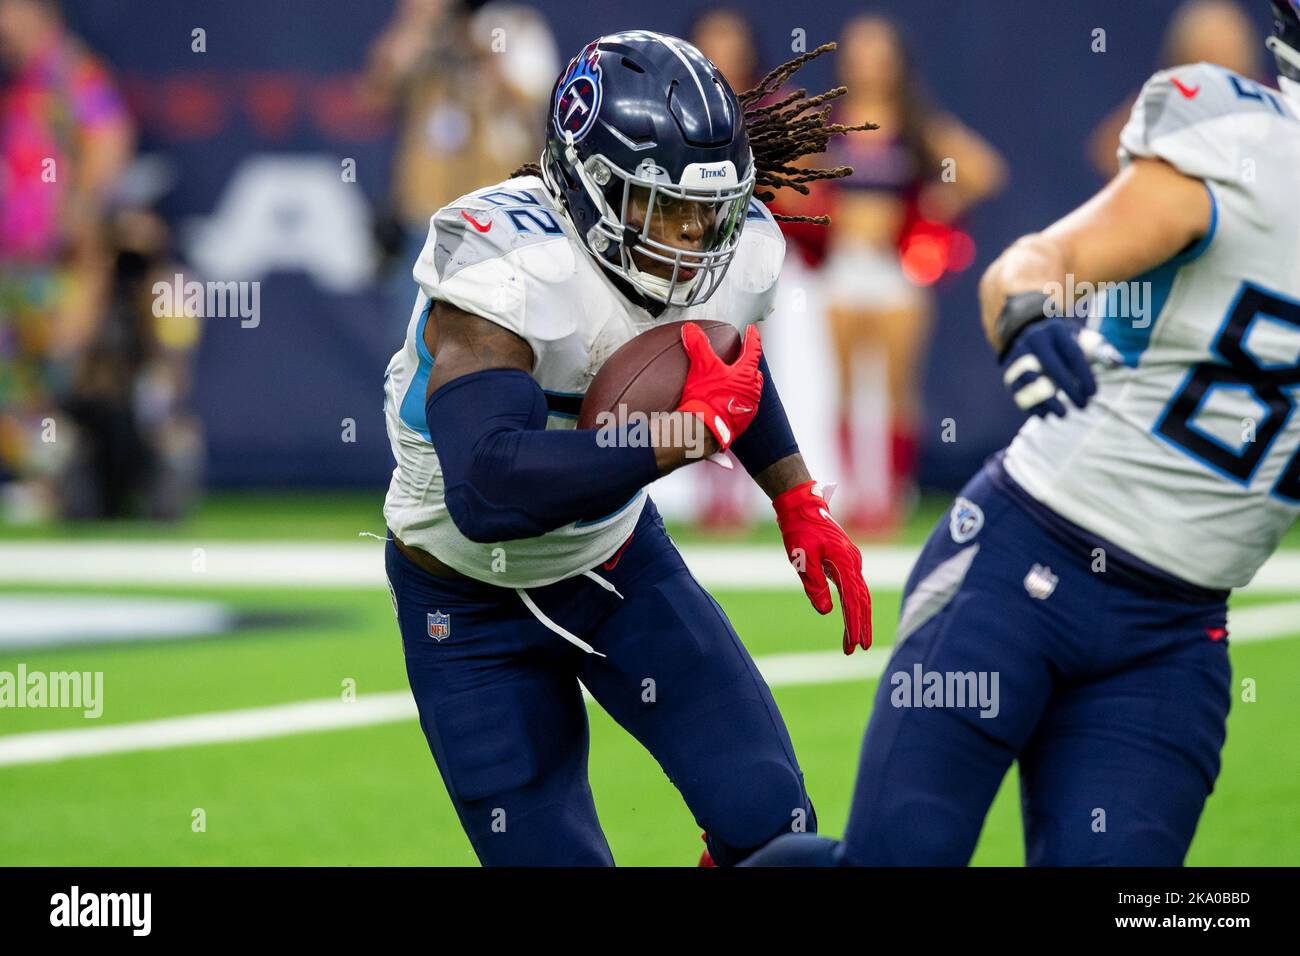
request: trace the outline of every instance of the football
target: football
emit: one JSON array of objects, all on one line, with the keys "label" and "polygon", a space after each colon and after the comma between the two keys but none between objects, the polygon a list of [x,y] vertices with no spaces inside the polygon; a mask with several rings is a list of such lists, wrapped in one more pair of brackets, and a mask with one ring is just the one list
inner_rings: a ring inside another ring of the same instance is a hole
[{"label": "football", "polygon": [[[579,412],[577,429],[597,428],[601,413],[608,412],[618,415],[622,405],[624,414],[670,411],[679,405],[689,363],[680,335],[684,321],[674,321],[651,329],[626,342],[604,362],[587,391]],[[727,363],[734,362],[739,356],[742,345],[741,338],[735,327],[725,322],[706,320],[697,323],[705,333],[715,352]]]}]

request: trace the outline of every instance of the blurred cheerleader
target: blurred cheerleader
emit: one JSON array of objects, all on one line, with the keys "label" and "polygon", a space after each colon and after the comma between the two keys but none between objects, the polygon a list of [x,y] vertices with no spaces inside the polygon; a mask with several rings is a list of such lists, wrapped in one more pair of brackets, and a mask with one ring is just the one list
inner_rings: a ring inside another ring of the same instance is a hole
[{"label": "blurred cheerleader", "polygon": [[[787,413],[798,429],[803,456],[825,473],[834,473],[834,429],[825,426],[836,403],[833,386],[823,374],[831,354],[819,292],[818,272],[826,254],[829,230],[815,219],[831,213],[832,189],[827,181],[812,181],[803,195],[792,189],[783,190],[767,206],[773,212],[789,218],[778,223],[787,241],[787,253],[777,294],[776,315],[792,315],[797,321],[773,323],[763,329],[765,355],[777,379],[802,382],[801,388],[783,398]],[[767,514],[767,502],[740,467],[729,470],[710,467],[691,473],[682,472],[660,481],[684,483],[688,480],[700,482],[691,498],[700,502],[697,518],[702,529],[723,534],[744,531],[757,515]],[[750,89],[760,79],[754,23],[737,8],[713,8],[699,16],[688,33],[692,41],[718,68],[734,89]],[[793,166],[817,166],[821,162],[815,155],[794,159]],[[792,91],[785,87],[766,98],[777,101]],[[661,489],[658,499],[662,510],[668,500]]]},{"label": "blurred cheerleader", "polygon": [[[954,118],[931,109],[921,94],[913,65],[895,25],[878,15],[861,15],[846,24],[838,55],[839,78],[849,92],[836,103],[836,121],[851,124],[873,121],[881,128],[868,136],[844,137],[830,149],[829,164],[852,166],[854,175],[836,181],[831,244],[825,272],[829,320],[839,376],[839,440],[850,501],[850,523],[865,534],[886,534],[897,528],[914,487],[922,359],[932,320],[932,302],[926,287],[948,268],[963,268],[970,260],[969,239],[944,225],[1000,189],[1005,178],[1003,160],[989,144]],[[877,441],[881,452],[866,454],[868,428],[858,400],[858,362],[870,350],[884,359],[888,441]],[[869,473],[868,467],[887,457],[888,466]]]}]

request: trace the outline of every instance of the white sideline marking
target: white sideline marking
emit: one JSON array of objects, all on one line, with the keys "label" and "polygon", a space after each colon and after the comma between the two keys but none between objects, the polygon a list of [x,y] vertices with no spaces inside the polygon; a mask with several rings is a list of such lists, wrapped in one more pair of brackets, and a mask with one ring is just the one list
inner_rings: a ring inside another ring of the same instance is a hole
[{"label": "white sideline marking", "polygon": [[[354,543],[147,541],[81,541],[73,542],[0,542],[0,584],[113,585],[207,587],[384,588],[383,550],[377,541],[359,541]],[[680,549],[693,572],[705,587],[739,590],[798,590],[801,586],[776,543],[765,545],[687,544]],[[915,546],[863,545],[864,575],[872,588],[901,590],[919,551]],[[1300,550],[1276,552],[1262,567],[1247,591],[1294,593],[1300,583]],[[197,547],[202,549],[201,570],[195,570]]]},{"label": "white sideline marking", "polygon": [[[229,542],[89,541],[81,542],[0,542],[0,584],[61,584],[205,587],[385,588],[383,546],[373,541],[350,543]],[[801,584],[787,562],[779,544],[767,545],[686,545],[680,549],[693,572],[706,587],[751,590],[767,589],[800,590]],[[866,579],[882,589],[901,589],[919,549],[899,546],[869,546],[863,549]]]},{"label": "white sideline marking", "polygon": [[1241,643],[1300,635],[1300,600],[1243,607],[1229,612],[1229,643]]},{"label": "white sideline marking", "polygon": [[378,542],[310,545],[286,542],[98,541],[68,542],[15,542],[0,544],[0,584],[53,584],[177,586],[191,588],[222,586],[331,588],[383,586],[383,551]]},{"label": "white sideline marking", "polygon": [[[364,695],[349,704],[335,698],[80,729],[0,735],[0,767],[52,762],[79,757],[261,739],[413,720],[418,715],[409,690]],[[839,650],[767,655],[755,659],[765,679],[773,687],[868,680],[880,676],[889,658],[886,647],[864,654],[860,651],[846,658]],[[1241,643],[1291,636],[1300,626],[1300,601],[1243,609],[1232,615],[1230,641]]]},{"label": "white sideline marking", "polygon": [[[335,698],[80,729],[0,735],[0,766],[50,762],[70,758],[215,743],[246,741],[417,719],[417,711],[409,689],[360,696],[351,704]],[[866,680],[880,675],[887,655],[854,653],[850,658],[837,651],[768,655],[755,660],[771,686]]]},{"label": "white sideline marking", "polygon": [[236,742],[402,721],[416,716],[416,707],[409,691],[364,695],[349,704],[334,698],[289,704],[112,725],[102,727],[0,736],[0,766],[48,762],[78,757],[214,743]]},{"label": "white sideline marking", "polygon": [[181,636],[222,634],[233,627],[235,616],[231,609],[219,602],[117,595],[60,594],[53,599],[45,594],[19,594],[0,592],[0,651],[7,652],[20,648],[41,648],[90,642],[136,641],[146,639],[171,640]]}]

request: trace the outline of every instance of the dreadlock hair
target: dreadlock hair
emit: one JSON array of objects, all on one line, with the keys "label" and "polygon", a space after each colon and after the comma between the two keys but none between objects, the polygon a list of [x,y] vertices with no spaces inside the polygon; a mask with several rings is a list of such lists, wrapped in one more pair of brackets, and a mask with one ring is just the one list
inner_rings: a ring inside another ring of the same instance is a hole
[{"label": "dreadlock hair", "polygon": [[[806,89],[799,88],[776,102],[761,105],[762,101],[773,94],[806,63],[836,48],[836,43],[828,42],[775,68],[752,88],[738,95],[754,161],[755,171],[755,198],[768,203],[774,199],[776,189],[789,188],[807,196],[809,182],[841,178],[853,174],[850,166],[823,168],[794,165],[801,157],[823,153],[832,137],[852,132],[876,130],[879,125],[872,123],[849,125],[828,122],[831,111],[830,101],[845,94],[848,88],[840,86],[810,97]],[[793,216],[772,213],[777,221],[830,225],[830,216]],[[510,177],[541,176],[541,169],[535,162],[521,165]]]},{"label": "dreadlock hair", "polygon": [[538,163],[525,163],[520,166],[509,175],[510,179],[528,176],[542,177],[542,170]]},{"label": "dreadlock hair", "polygon": [[[842,178],[854,172],[850,166],[823,168],[793,165],[803,157],[824,152],[832,136],[878,129],[877,123],[850,125],[828,122],[831,111],[830,101],[844,95],[848,88],[840,86],[809,97],[806,89],[801,88],[770,104],[760,105],[761,101],[774,93],[806,63],[836,48],[835,42],[828,42],[789,61],[769,72],[755,87],[739,95],[755,165],[756,178],[755,197],[765,202],[773,201],[776,189],[790,188],[804,195],[809,193],[808,182]],[[793,216],[773,214],[776,221],[830,224],[829,216]]]}]

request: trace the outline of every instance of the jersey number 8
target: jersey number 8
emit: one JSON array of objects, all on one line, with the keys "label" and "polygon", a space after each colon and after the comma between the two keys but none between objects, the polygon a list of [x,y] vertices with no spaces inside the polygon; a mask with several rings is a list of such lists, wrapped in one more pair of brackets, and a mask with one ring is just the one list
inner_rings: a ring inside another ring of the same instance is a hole
[{"label": "jersey number 8", "polygon": [[[1246,341],[1251,325],[1262,316],[1293,327],[1300,337],[1300,303],[1285,299],[1245,282],[1211,349],[1223,362],[1201,362],[1192,368],[1178,392],[1171,398],[1155,428],[1156,433],[1199,461],[1241,485],[1248,485],[1279,435],[1283,433],[1297,405],[1290,391],[1300,385],[1300,352],[1291,364],[1263,363],[1249,352]],[[1253,437],[1236,450],[1197,428],[1193,420],[1205,399],[1214,388],[1246,389],[1267,411],[1255,425]],[[1292,503],[1300,503],[1300,448],[1286,464],[1272,491],[1275,495]]]}]

